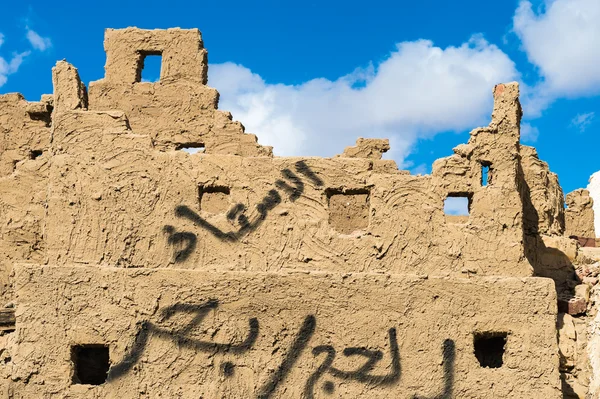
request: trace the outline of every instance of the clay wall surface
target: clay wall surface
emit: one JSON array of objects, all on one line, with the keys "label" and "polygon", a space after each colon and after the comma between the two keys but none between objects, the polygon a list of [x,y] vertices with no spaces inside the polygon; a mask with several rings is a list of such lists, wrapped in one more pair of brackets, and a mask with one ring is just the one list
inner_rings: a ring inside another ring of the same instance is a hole
[{"label": "clay wall surface", "polygon": [[[0,183],[0,296],[6,312],[17,315],[8,331],[0,329],[0,397],[139,398],[157,397],[452,398],[561,397],[556,323],[558,294],[568,292],[567,307],[571,306],[578,243],[565,237],[564,198],[557,178],[531,147],[520,146],[520,92],[516,83],[498,84],[493,90],[494,104],[490,125],[472,130],[468,143],[454,147],[454,154],[434,162],[431,175],[415,176],[398,169],[394,161],[381,159],[390,146],[385,139],[360,139],[335,157],[276,157],[226,111],[218,110],[218,92],[207,86],[207,54],[198,30],[171,29],[150,31],[132,28],[105,31],[106,77],[85,87],[75,67],[62,60],[53,69],[54,94],[30,104],[19,95],[1,96]],[[110,351],[109,380],[96,386],[78,382],[74,363],[81,345]],[[503,364],[496,368],[479,363],[475,338],[506,339]],[[145,57],[162,55],[161,78],[156,82],[141,81]],[[444,201],[459,196],[468,203],[469,215],[445,214]],[[193,155],[183,150],[189,147],[203,150]]]},{"label": "clay wall surface", "polygon": [[[308,273],[288,274],[172,270],[20,265],[16,269],[17,331],[10,389],[15,398],[55,395],[73,398],[87,397],[278,398],[366,398],[423,398],[448,397],[484,399],[489,398],[528,397],[560,398],[555,323],[556,299],[550,279],[491,278],[458,279],[372,274],[344,274]],[[100,386],[73,384],[72,346],[94,344],[109,347],[111,367],[107,382]],[[482,367],[475,353],[474,337],[484,334],[507,333],[503,363],[497,368]]]},{"label": "clay wall surface", "polygon": [[567,209],[565,210],[566,228],[565,234],[568,236],[595,238],[594,216],[593,201],[588,190],[582,189],[578,189],[566,195],[566,201]]},{"label": "clay wall surface", "polygon": [[42,222],[45,214],[45,203],[49,162],[50,156],[52,96],[44,95],[41,102],[27,102],[21,94],[15,93],[0,96],[0,300],[5,302],[10,300],[11,292],[9,277],[13,263],[28,259],[35,262],[44,261]]},{"label": "clay wall surface", "polygon": [[[252,156],[272,156],[272,148],[258,145],[256,135],[245,134],[241,123],[232,121],[231,113],[217,110],[219,94],[216,90],[207,86],[207,52],[204,48],[200,32],[196,29],[187,30],[175,29],[147,31],[130,28],[119,30],[106,29],[104,46],[107,56],[104,79],[91,83],[89,90],[89,110],[119,110],[124,111],[132,128],[136,133],[150,136],[155,146],[162,149],[174,149],[182,147],[204,147],[206,153]],[[162,55],[161,79],[154,83],[140,81],[145,57],[153,55]]]},{"label": "clay wall surface", "polygon": [[34,159],[41,155],[49,147],[51,131],[50,126],[52,107],[52,96],[44,96],[41,102],[27,102],[20,93],[0,95],[0,177],[4,177],[13,173],[21,161],[28,159]]},{"label": "clay wall surface", "polygon": [[523,175],[522,188],[526,192],[524,196],[524,223],[526,235],[562,235],[565,229],[564,210],[564,195],[556,174],[551,172],[547,163],[539,159],[536,148],[528,146],[520,145],[520,163]]},{"label": "clay wall surface", "polygon": [[[130,267],[165,267],[173,264],[186,268],[255,270],[260,271],[295,269],[344,271],[374,271],[448,274],[468,271],[485,275],[529,276],[533,272],[523,255],[521,214],[522,204],[517,188],[519,121],[518,87],[514,84],[498,86],[492,125],[474,130],[468,144],[457,147],[453,156],[437,161],[430,176],[412,176],[399,172],[393,162],[371,158],[312,158],[244,157],[211,153],[208,144],[205,153],[192,155],[155,146],[156,137],[137,131],[128,111],[68,110],[54,113],[54,160],[48,181],[47,243],[50,262],[102,263]],[[455,224],[444,215],[443,204],[447,196],[466,196],[470,202],[471,216]],[[153,119],[154,131],[168,131],[171,125],[168,119]],[[482,168],[486,164],[490,169],[490,183],[482,184]],[[190,132],[200,138],[204,133],[189,125]],[[223,135],[218,140],[229,143],[229,136]],[[105,87],[122,85],[106,81]],[[95,101],[90,89],[90,105]],[[492,264],[481,259],[495,259]]]},{"label": "clay wall surface", "polygon": [[590,177],[588,186],[587,188],[594,202],[594,207],[593,205],[594,213],[594,222],[596,234],[596,237],[600,238],[600,171],[595,173]]}]

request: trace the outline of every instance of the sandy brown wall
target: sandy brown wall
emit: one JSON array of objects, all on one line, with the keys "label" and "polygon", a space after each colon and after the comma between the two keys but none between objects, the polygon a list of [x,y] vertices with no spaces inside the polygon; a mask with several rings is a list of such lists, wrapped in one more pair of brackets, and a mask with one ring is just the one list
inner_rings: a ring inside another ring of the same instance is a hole
[{"label": "sandy brown wall", "polygon": [[[556,300],[551,281],[542,279],[494,278],[449,279],[375,274],[276,274],[233,272],[216,273],[181,270],[160,270],[93,267],[43,267],[23,265],[16,268],[16,291],[19,305],[11,364],[14,382],[10,384],[15,399],[53,394],[72,398],[111,397],[253,398],[326,398],[414,398],[455,397],[476,399],[518,397],[559,398],[555,324]],[[109,346],[111,368],[108,382],[100,386],[72,384],[71,346],[93,344]],[[507,333],[503,364],[497,368],[482,367],[474,353],[475,334]],[[373,366],[365,366],[373,355]]]}]

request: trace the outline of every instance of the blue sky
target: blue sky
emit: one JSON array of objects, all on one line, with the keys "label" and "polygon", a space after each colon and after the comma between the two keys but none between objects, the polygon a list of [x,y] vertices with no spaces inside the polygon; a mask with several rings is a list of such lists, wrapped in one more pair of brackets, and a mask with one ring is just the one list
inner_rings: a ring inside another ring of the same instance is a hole
[{"label": "blue sky", "polygon": [[38,100],[42,93],[52,93],[51,68],[57,60],[65,59],[75,65],[85,83],[102,78],[105,58],[102,45],[104,29],[137,26],[142,28],[199,27],[209,54],[209,83],[222,93],[220,108],[231,111],[263,144],[274,145],[276,155],[335,155],[360,137],[389,137],[392,145],[391,158],[416,173],[429,173],[433,160],[451,154],[452,147],[467,140],[470,129],[489,123],[493,84],[515,80],[520,82],[524,108],[523,143],[537,146],[540,155],[558,175],[565,192],[587,185],[589,176],[600,168],[598,153],[600,146],[600,23],[600,4],[599,0],[477,1],[352,1],[169,1],[126,2],[109,0],[102,2],[4,2],[0,10],[0,93],[22,92],[28,100]]}]

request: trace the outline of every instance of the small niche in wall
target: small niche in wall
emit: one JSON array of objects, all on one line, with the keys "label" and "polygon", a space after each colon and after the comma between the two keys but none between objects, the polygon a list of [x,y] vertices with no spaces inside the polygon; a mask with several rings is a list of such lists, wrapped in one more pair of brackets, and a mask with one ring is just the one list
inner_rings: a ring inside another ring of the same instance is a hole
[{"label": "small niche in wall", "polygon": [[370,200],[370,193],[368,189],[341,190],[337,189],[328,189],[326,192],[328,198],[329,210],[329,224],[338,232],[344,234],[349,234],[357,230],[363,230],[368,228],[369,222]]},{"label": "small niche in wall", "polygon": [[492,174],[491,163],[487,162],[482,162],[481,165],[481,185],[484,187],[492,183]]},{"label": "small niche in wall", "polygon": [[507,340],[507,332],[478,332],[474,334],[474,353],[481,367],[494,368],[500,368],[503,364],[503,358],[505,351],[505,347]]},{"label": "small niche in wall", "polygon": [[230,196],[230,188],[223,186],[199,186],[199,196],[200,210],[203,211],[215,214],[224,213],[229,209],[230,205],[229,194]]},{"label": "small niche in wall", "polygon": [[99,344],[93,344],[89,345],[76,345],[71,347],[71,357],[74,368],[72,383],[75,384],[100,385],[106,382],[109,368],[110,367],[109,352],[108,346]]},{"label": "small niche in wall", "polygon": [[450,223],[467,223],[469,218],[472,201],[472,193],[449,193],[444,202],[444,212],[446,217],[446,221]]},{"label": "small niche in wall", "polygon": [[161,77],[162,59],[162,51],[140,51],[139,53],[140,55],[138,67],[137,71],[136,82],[149,82],[153,83],[159,81]]},{"label": "small niche in wall", "polygon": [[43,153],[43,151],[41,150],[31,150],[29,153],[29,157],[32,161],[33,160],[40,157]]}]

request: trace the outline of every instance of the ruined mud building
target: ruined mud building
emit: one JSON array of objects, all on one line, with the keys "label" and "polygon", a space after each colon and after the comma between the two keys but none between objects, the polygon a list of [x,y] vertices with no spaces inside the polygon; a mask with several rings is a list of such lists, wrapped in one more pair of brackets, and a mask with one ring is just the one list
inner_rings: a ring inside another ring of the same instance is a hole
[{"label": "ruined mud building", "polygon": [[[83,85],[74,66],[60,60],[52,72],[54,93],[31,103],[18,94],[0,95],[0,300],[0,398],[15,398],[552,398],[593,396],[600,367],[591,352],[594,309],[589,289],[597,282],[593,252],[582,253],[582,245],[595,246],[591,200],[584,190],[569,195],[566,213],[561,186],[533,148],[520,145],[521,110],[517,83],[499,84],[493,89],[494,105],[490,126],[472,130],[469,142],[454,149],[454,155],[435,161],[431,175],[413,176],[380,156],[389,148],[386,140],[360,139],[336,158],[276,157],[226,111],[217,110],[218,92],[207,86],[207,54],[198,30],[107,30],[104,45],[107,57],[104,79]],[[161,80],[151,84],[140,79],[146,55],[162,55]],[[444,200],[449,197],[466,197],[470,215],[460,217],[444,214]],[[180,150],[191,147],[203,149],[194,155]]]}]

